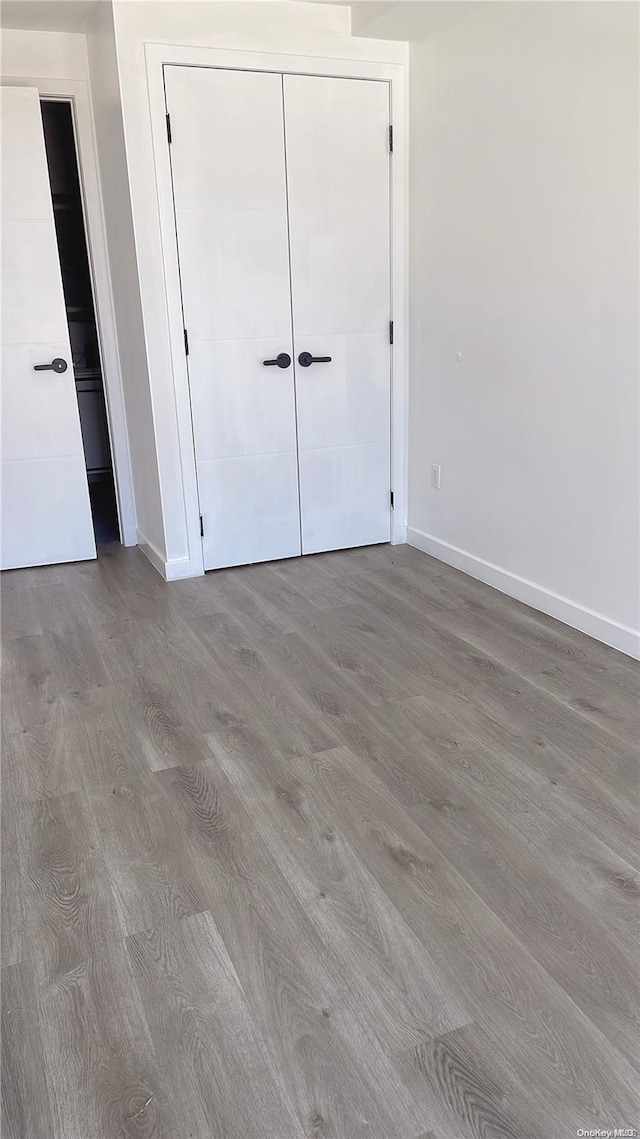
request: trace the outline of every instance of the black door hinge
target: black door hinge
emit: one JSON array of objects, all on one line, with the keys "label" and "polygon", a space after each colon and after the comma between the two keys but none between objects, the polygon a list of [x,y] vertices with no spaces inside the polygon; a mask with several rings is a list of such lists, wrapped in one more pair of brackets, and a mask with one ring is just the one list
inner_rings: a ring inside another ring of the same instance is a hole
[{"label": "black door hinge", "polygon": [[390,492],[390,506],[391,510],[394,510],[394,492],[392,489]]},{"label": "black door hinge", "polygon": [[392,319],[389,323],[389,342],[392,346],[394,342],[394,323]]},{"label": "black door hinge", "polygon": [[394,147],[393,146],[393,127],[391,124],[389,127],[389,152],[393,152]]},{"label": "black door hinge", "polygon": [[200,515],[200,536],[204,538],[204,528],[203,517],[204,516]]},{"label": "black door hinge", "polygon": [[167,111],[166,116],[166,126],[168,143],[171,144],[172,140],[171,124],[170,119],[170,115]]},{"label": "black door hinge", "polygon": [[188,334],[186,328],[183,330],[184,334],[184,339],[185,355],[188,356],[189,354],[189,347]]}]

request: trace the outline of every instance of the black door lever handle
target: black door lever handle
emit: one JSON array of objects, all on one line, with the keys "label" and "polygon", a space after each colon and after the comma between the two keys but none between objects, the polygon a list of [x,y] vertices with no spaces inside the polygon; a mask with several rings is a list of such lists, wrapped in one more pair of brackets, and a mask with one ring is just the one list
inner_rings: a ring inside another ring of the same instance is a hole
[{"label": "black door lever handle", "polygon": [[62,373],[66,371],[68,366],[66,361],[61,358],[54,358],[51,363],[45,364],[34,365],[34,370],[39,371],[48,370],[52,370],[58,373]]},{"label": "black door lever handle", "polygon": [[320,363],[331,362],[332,358],[329,356],[320,356],[314,357],[310,352],[301,352],[298,357],[298,363],[303,367],[308,367],[313,363]]},{"label": "black door lever handle", "polygon": [[277,366],[280,368],[285,369],[289,367],[291,363],[291,357],[286,353],[281,353],[274,359],[263,360],[263,365],[268,366]]}]

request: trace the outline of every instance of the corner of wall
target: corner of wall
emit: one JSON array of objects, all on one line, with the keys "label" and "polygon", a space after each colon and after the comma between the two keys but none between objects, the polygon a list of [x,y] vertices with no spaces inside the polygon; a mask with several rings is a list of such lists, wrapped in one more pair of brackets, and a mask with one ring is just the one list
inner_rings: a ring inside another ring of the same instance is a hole
[{"label": "corner of wall", "polygon": [[130,459],[138,528],[123,537],[127,543],[136,544],[139,533],[149,536],[143,539],[165,564],[165,538],[151,394],[143,327],[140,288],[133,225],[128,166],[124,136],[122,104],[113,19],[113,4],[109,2],[99,4],[88,27],[87,40],[89,68],[102,196],[120,369],[129,440]]}]

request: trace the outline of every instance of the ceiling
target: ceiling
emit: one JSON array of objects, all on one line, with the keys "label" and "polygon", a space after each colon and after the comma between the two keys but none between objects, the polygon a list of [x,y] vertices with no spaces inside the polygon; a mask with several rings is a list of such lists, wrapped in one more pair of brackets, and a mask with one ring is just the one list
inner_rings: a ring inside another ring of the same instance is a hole
[{"label": "ceiling", "polygon": [[[350,4],[343,0],[314,0],[314,2],[335,3],[351,8],[353,34],[359,36],[410,41],[423,39],[437,31],[441,26],[461,17],[469,12],[491,4],[492,0],[404,0],[397,2],[391,0],[356,0]],[[0,0],[0,27],[63,32],[85,32],[93,14],[100,3],[109,3],[111,0]]]},{"label": "ceiling", "polygon": [[97,6],[102,0],[0,0],[0,26],[4,28],[66,32],[84,32],[92,14]]},{"label": "ceiling", "polygon": [[411,42],[418,42],[437,33],[441,29],[482,10],[493,7],[498,3],[508,3],[510,0],[402,0],[398,2],[384,2],[380,0],[356,0],[351,4],[352,22],[352,31],[354,35],[373,38],[392,39]]}]

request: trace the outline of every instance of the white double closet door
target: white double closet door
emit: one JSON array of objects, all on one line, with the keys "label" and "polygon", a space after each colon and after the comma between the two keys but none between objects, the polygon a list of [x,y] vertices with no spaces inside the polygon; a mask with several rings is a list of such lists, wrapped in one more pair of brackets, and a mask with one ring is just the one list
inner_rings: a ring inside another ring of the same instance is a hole
[{"label": "white double closet door", "polygon": [[390,541],[390,417],[389,92],[385,82],[172,66],[164,69],[171,132],[171,159],[179,259],[205,563],[206,569]]}]

